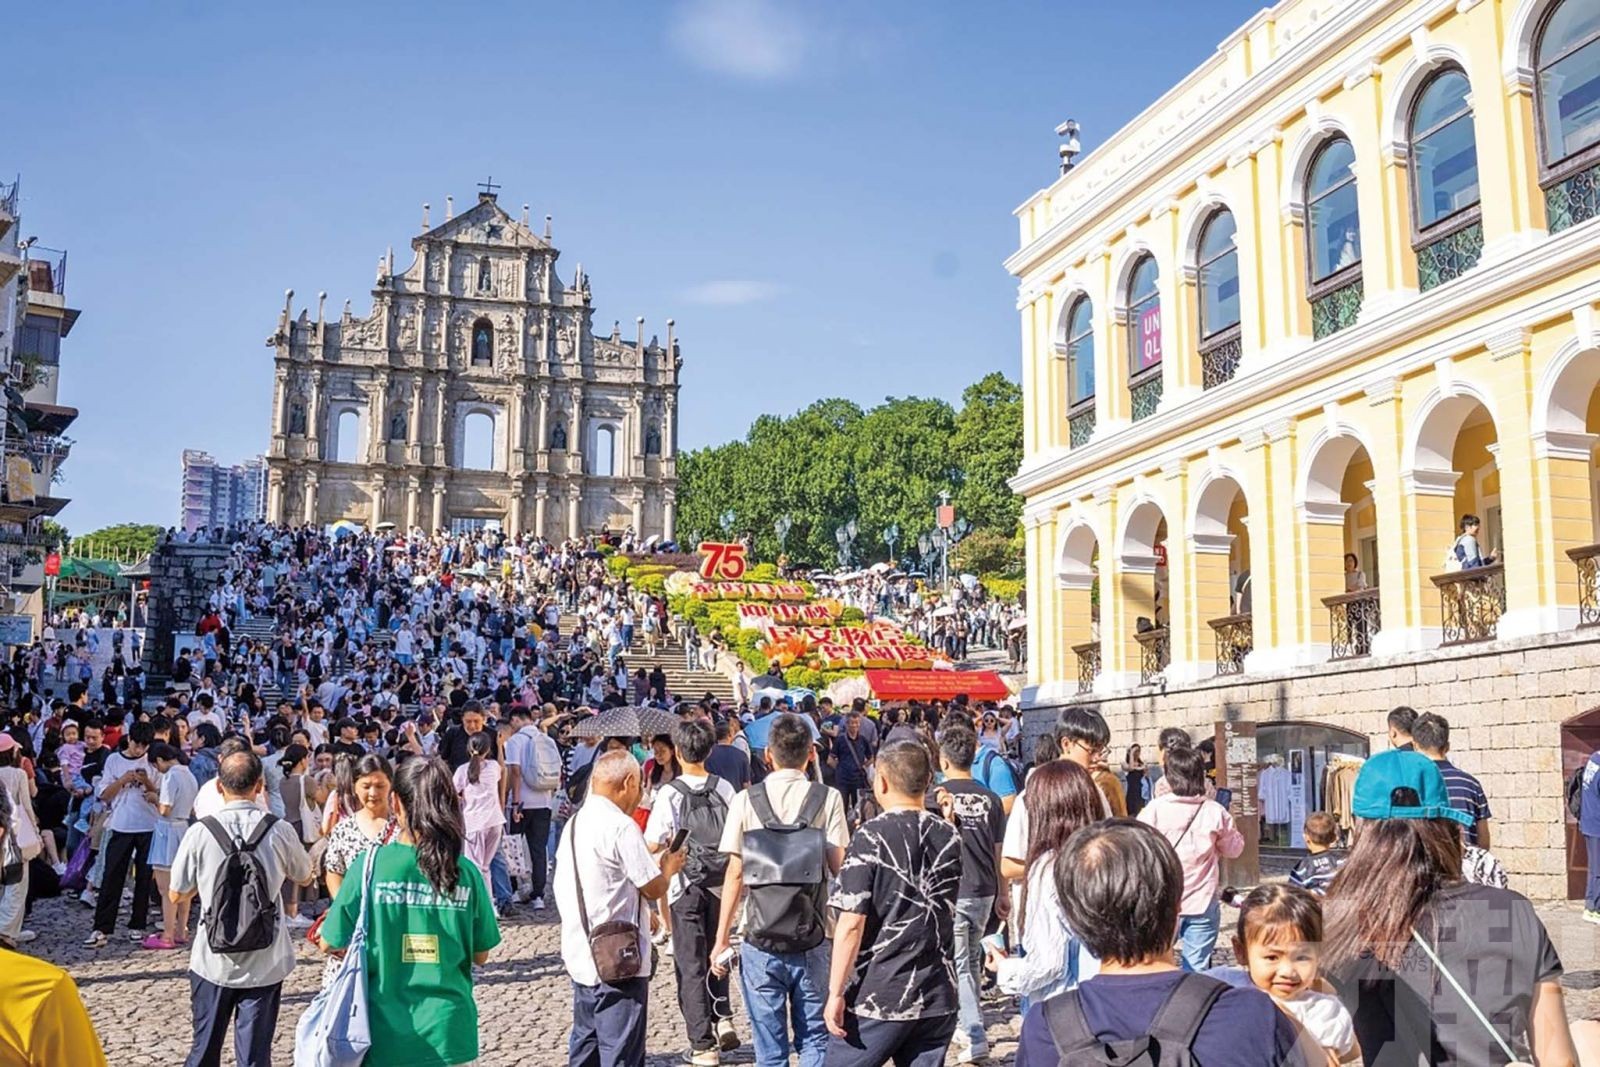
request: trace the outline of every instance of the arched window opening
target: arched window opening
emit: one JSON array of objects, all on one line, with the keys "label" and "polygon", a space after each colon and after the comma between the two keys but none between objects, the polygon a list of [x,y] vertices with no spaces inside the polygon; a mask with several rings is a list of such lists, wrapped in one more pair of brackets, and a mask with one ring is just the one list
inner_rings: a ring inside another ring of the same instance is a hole
[{"label": "arched window opening", "polygon": [[615,429],[610,426],[601,426],[596,433],[596,445],[593,469],[595,475],[603,477],[612,477],[615,471]]},{"label": "arched window opening", "polygon": [[1596,193],[1600,172],[1600,7],[1591,0],[1565,0],[1552,8],[1538,36],[1535,52],[1537,98],[1548,230],[1556,233],[1600,214],[1600,193]]},{"label": "arched window opening", "polygon": [[494,470],[494,439],[495,433],[494,418],[486,412],[472,412],[465,417],[463,424],[463,442],[460,466],[464,469],[477,470]]},{"label": "arched window opening", "polygon": [[1420,290],[1426,291],[1459,276],[1480,261],[1483,246],[1474,122],[1469,100],[1470,85],[1463,71],[1449,67],[1433,77],[1418,94],[1411,115],[1409,156],[1411,161],[1415,239]]},{"label": "arched window opening", "polygon": [[1066,332],[1066,355],[1068,381],[1069,441],[1072,448],[1084,445],[1092,436],[1095,425],[1094,399],[1095,395],[1095,356],[1092,304],[1087,297],[1080,296],[1070,308]]},{"label": "arched window opening", "polygon": [[335,462],[354,463],[362,461],[359,453],[360,439],[360,416],[355,410],[345,409],[338,416],[335,428]]},{"label": "arched window opening", "polygon": [[473,326],[471,363],[476,366],[482,366],[493,365],[494,337],[492,324],[486,319],[479,319]]},{"label": "arched window opening", "polygon": [[1230,211],[1223,208],[1215,211],[1205,224],[1199,240],[1196,265],[1199,294],[1200,351],[1203,387],[1208,390],[1231,380],[1237,370],[1242,353],[1240,322],[1240,283],[1235,221]]},{"label": "arched window opening", "polygon": [[1130,407],[1132,420],[1137,421],[1156,413],[1162,396],[1161,367],[1162,358],[1161,313],[1158,285],[1158,267],[1153,256],[1146,255],[1136,265],[1130,276],[1126,293]]},{"label": "arched window opening", "polygon": [[1362,300],[1360,224],[1353,148],[1346,138],[1337,135],[1320,147],[1309,171],[1305,192],[1309,284],[1308,295],[1312,308],[1313,337],[1319,340],[1355,323]]}]

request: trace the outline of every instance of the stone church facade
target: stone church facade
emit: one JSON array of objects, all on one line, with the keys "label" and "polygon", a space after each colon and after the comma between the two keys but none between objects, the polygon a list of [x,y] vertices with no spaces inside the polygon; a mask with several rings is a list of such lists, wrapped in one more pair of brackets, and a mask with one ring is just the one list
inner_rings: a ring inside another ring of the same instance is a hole
[{"label": "stone church facade", "polygon": [[501,209],[493,192],[483,192],[471,209],[430,229],[424,207],[423,232],[412,240],[415,260],[397,273],[392,249],[379,264],[369,317],[353,317],[348,300],[339,318],[328,320],[322,293],[315,313],[293,314],[291,290],[271,339],[276,364],[266,509],[270,521],[321,524],[347,519],[371,527],[387,522],[403,528],[464,529],[493,521],[512,534],[532,532],[552,539],[630,527],[642,536],[675,537],[678,372],[682,362],[669,319],[665,344],[645,337],[642,317],[633,340],[593,333],[590,284],[579,264],[568,283],[558,278],[548,215],[542,236]]}]

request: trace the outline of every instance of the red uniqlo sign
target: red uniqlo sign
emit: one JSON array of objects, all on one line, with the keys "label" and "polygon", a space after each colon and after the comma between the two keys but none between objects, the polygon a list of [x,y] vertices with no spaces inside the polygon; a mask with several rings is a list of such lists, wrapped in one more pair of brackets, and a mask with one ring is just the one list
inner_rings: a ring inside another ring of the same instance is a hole
[{"label": "red uniqlo sign", "polygon": [[46,556],[44,563],[44,575],[52,577],[59,576],[61,564],[61,559],[60,554],[52,552]]}]

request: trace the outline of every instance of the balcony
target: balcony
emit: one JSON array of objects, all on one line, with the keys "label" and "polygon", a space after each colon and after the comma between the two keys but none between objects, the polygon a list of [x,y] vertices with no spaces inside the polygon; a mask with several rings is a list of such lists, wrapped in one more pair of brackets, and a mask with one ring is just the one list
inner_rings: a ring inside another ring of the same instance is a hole
[{"label": "balcony", "polygon": [[4,238],[16,223],[16,212],[19,182],[14,179],[11,183],[0,182],[0,238]]},{"label": "balcony", "polygon": [[1567,554],[1577,569],[1579,589],[1579,629],[1600,625],[1600,543],[1577,548],[1568,550]]},{"label": "balcony", "polygon": [[1077,693],[1091,693],[1101,669],[1101,643],[1098,640],[1072,646],[1072,650],[1076,658],[1078,673]]},{"label": "balcony", "polygon": [[1141,646],[1140,685],[1151,685],[1159,678],[1170,663],[1170,633],[1168,627],[1162,626],[1136,633],[1135,640]]},{"label": "balcony", "polygon": [[1488,566],[1431,576],[1431,580],[1439,590],[1441,602],[1441,646],[1453,646],[1491,640],[1496,636],[1497,624],[1506,609],[1506,595],[1503,564],[1497,563]]},{"label": "balcony", "polygon": [[1237,373],[1242,357],[1241,328],[1235,325],[1203,343],[1200,350],[1202,370],[1202,386],[1204,390],[1209,390],[1231,381]]},{"label": "balcony", "polygon": [[1087,444],[1092,437],[1096,426],[1096,417],[1092,398],[1068,415],[1070,448],[1077,448]]},{"label": "balcony", "polygon": [[1215,663],[1217,676],[1243,674],[1245,657],[1253,650],[1252,616],[1248,614],[1237,614],[1211,620],[1208,624],[1214,632],[1215,644]]},{"label": "balcony", "polygon": [[1321,602],[1329,609],[1331,658],[1337,660],[1358,658],[1370,655],[1373,636],[1381,630],[1380,596],[1377,587],[1324,598]]},{"label": "balcony", "polygon": [[27,270],[28,290],[33,294],[44,294],[65,295],[67,251],[45,248],[34,244],[28,251]]}]

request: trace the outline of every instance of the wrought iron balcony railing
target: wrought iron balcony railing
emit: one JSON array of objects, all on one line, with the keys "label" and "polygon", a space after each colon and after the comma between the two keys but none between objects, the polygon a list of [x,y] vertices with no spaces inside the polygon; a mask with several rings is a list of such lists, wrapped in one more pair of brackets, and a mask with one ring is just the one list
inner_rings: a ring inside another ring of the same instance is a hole
[{"label": "wrought iron balcony railing", "polygon": [[1216,672],[1217,676],[1243,674],[1245,658],[1253,649],[1252,616],[1248,614],[1238,614],[1210,620],[1208,625],[1214,630]]},{"label": "wrought iron balcony railing", "polygon": [[1363,657],[1370,654],[1373,636],[1381,629],[1380,596],[1377,587],[1324,598],[1322,603],[1329,609],[1331,658],[1337,660]]},{"label": "wrought iron balcony railing", "polygon": [[1162,626],[1134,634],[1135,639],[1141,647],[1141,660],[1140,685],[1150,685],[1159,678],[1170,662],[1170,636],[1168,627]]},{"label": "wrought iron balcony railing", "polygon": [[1081,694],[1092,692],[1097,678],[1101,670],[1101,643],[1097,640],[1072,646],[1076,658],[1078,674],[1077,692]]},{"label": "wrought iron balcony railing", "polygon": [[1465,644],[1494,639],[1498,622],[1506,609],[1506,594],[1503,564],[1497,564],[1432,576],[1431,581],[1439,588],[1441,603],[1441,644],[1447,646]]},{"label": "wrought iron balcony railing", "polygon": [[1600,544],[1592,544],[1580,548],[1570,549],[1567,554],[1577,569],[1579,589],[1579,628],[1600,625]]}]

